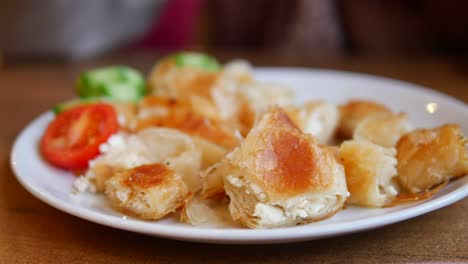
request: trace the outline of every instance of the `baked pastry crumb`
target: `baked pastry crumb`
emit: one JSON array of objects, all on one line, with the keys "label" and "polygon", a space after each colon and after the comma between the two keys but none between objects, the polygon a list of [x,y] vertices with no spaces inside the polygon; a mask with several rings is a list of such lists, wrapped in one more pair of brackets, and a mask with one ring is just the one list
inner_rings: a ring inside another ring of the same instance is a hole
[{"label": "baked pastry crumb", "polygon": [[346,141],[340,146],[339,153],[339,158],[345,169],[346,179],[348,189],[351,195],[348,200],[349,203],[362,206],[375,207],[381,207],[390,203],[398,193],[398,187],[395,180],[397,175],[396,165],[397,161],[395,156],[396,152],[395,148],[385,148],[369,141],[357,140]]},{"label": "baked pastry crumb", "polygon": [[333,137],[339,121],[339,112],[337,107],[330,103],[323,101],[310,101],[299,107],[287,107],[285,109],[290,117],[304,133],[310,133],[321,143],[328,143]]},{"label": "baked pastry crumb", "polygon": [[329,217],[341,209],[349,194],[346,187],[344,169],[335,159],[333,154],[326,146],[319,146],[313,137],[300,131],[281,108],[275,107],[263,115],[260,121],[247,136],[240,146],[228,155],[224,162],[228,163],[224,180],[225,190],[231,201],[229,207],[232,218],[251,228],[269,228],[293,225],[315,221]]},{"label": "baked pastry crumb", "polygon": [[352,138],[355,129],[361,121],[373,115],[380,114],[391,114],[392,112],[390,109],[383,105],[376,102],[365,100],[351,100],[345,104],[339,106],[340,116],[340,122],[337,130],[337,134],[340,138],[344,139],[348,139]]},{"label": "baked pastry crumb", "polygon": [[139,166],[132,169],[121,171],[106,181],[105,186],[105,195],[113,206],[128,214],[134,215],[143,219],[154,220],[159,219],[174,211],[181,206],[184,200],[190,195],[186,185],[179,175],[165,165],[156,163]]},{"label": "baked pastry crumb", "polygon": [[460,129],[458,125],[451,124],[432,129],[423,129],[410,132],[403,136],[397,143],[397,152],[399,181],[404,188],[413,193],[425,191],[434,186],[454,178],[468,174],[468,153],[466,147],[467,141]]},{"label": "baked pastry crumb", "polygon": [[379,114],[373,115],[365,119],[358,124],[354,132],[353,139],[363,140],[367,140],[381,146],[386,147],[395,147],[396,144],[401,137],[403,135],[411,130],[412,126],[409,121],[407,116],[404,112],[399,114]]}]

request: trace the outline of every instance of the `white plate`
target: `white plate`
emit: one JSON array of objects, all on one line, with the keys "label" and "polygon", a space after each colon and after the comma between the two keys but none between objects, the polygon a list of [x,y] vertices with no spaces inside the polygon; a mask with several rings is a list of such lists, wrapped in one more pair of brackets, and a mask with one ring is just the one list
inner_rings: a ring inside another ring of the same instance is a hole
[{"label": "white plate", "polygon": [[[49,112],[42,115],[33,121],[18,137],[13,148],[11,159],[13,169],[20,183],[36,197],[58,209],[87,220],[116,228],[162,237],[189,241],[232,244],[277,243],[317,239],[370,229],[405,220],[443,207],[462,199],[468,195],[468,177],[451,182],[432,198],[424,201],[390,208],[372,209],[349,207],[327,220],[295,227],[264,230],[255,230],[236,228],[217,228],[195,227],[180,223],[170,218],[152,222],[129,218],[111,209],[99,195],[86,194],[74,195],[70,193],[72,183],[75,178],[72,174],[52,167],[42,160],[37,150],[38,142],[46,126],[53,119],[53,114]],[[280,82],[293,87],[300,101],[319,98],[334,102],[343,102],[351,98],[365,98],[383,102],[394,110],[408,112],[415,127],[433,127],[445,123],[459,123],[465,134],[468,134],[468,109],[465,104],[447,96],[405,82],[366,75],[333,71],[286,68],[263,68],[255,70],[257,78],[266,81]]]}]

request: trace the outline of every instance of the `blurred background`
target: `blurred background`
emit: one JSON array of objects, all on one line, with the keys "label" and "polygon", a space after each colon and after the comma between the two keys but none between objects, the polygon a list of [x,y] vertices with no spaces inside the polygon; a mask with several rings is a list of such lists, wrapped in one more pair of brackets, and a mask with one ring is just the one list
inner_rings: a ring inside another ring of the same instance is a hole
[{"label": "blurred background", "polygon": [[234,0],[48,0],[42,1],[28,0],[4,1],[0,2],[0,52],[5,60],[43,59],[52,60],[77,60],[127,52],[155,51],[164,53],[182,49],[209,51],[239,51],[260,52],[285,56],[319,56],[328,57],[354,55],[377,56],[415,56],[436,55],[465,57],[468,53],[468,1],[446,0],[358,0]]}]

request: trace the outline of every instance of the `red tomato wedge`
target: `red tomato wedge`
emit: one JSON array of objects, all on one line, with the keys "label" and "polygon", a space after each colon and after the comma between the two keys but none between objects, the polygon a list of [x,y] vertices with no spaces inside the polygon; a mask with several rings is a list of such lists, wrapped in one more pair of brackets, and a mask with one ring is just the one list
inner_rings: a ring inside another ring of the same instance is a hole
[{"label": "red tomato wedge", "polygon": [[102,103],[95,103],[78,106],[61,113],[50,123],[45,132],[40,143],[40,149],[45,159],[55,166],[66,169],[74,170],[85,169],[88,165],[88,161],[99,155],[99,145],[107,141],[110,136],[118,131],[119,126],[116,112],[112,105]]}]

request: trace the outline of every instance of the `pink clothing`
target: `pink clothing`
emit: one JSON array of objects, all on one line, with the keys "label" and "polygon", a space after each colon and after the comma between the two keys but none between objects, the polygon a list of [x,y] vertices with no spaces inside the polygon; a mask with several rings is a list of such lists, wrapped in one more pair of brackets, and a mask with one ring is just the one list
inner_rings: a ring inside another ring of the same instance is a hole
[{"label": "pink clothing", "polygon": [[202,6],[203,0],[168,0],[157,19],[156,19],[144,38],[136,43],[135,48],[162,49],[176,50],[189,48],[193,41],[194,30],[197,17]]}]

